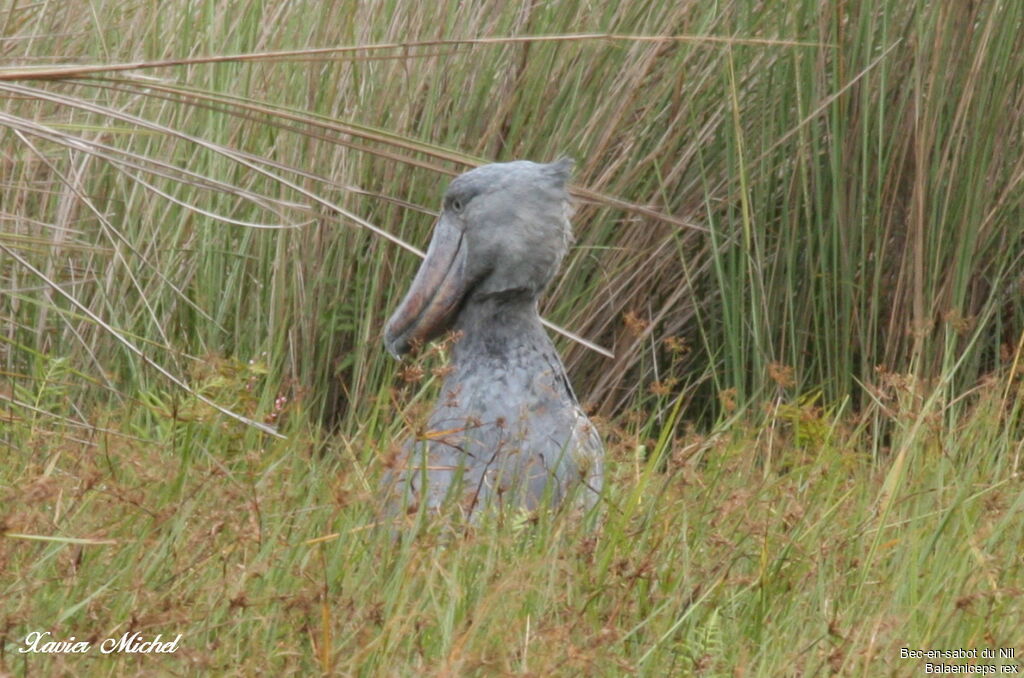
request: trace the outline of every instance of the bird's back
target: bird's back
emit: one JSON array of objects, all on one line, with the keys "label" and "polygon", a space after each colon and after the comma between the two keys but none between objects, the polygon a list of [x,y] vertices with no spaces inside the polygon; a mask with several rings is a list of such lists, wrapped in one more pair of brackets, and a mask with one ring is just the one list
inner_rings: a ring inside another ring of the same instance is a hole
[{"label": "bird's back", "polygon": [[557,505],[576,486],[591,505],[601,490],[603,448],[597,431],[576,402],[561,362],[545,335],[542,342],[523,342],[521,346],[496,355],[481,351],[471,353],[473,359],[456,363],[444,382],[436,407],[421,437],[407,442],[404,459],[389,479],[406,499],[437,508],[452,494],[451,499],[470,511],[489,502],[534,508],[546,499]]}]

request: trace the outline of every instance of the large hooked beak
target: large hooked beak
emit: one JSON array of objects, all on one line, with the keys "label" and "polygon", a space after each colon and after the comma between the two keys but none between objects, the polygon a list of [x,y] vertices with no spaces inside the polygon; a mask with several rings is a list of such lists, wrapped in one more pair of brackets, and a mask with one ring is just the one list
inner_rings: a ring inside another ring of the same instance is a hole
[{"label": "large hooked beak", "polygon": [[437,224],[425,257],[404,299],[388,321],[385,331],[385,346],[394,357],[399,358],[414,345],[426,343],[449,328],[467,291],[466,268],[466,247],[463,234],[443,213]]}]

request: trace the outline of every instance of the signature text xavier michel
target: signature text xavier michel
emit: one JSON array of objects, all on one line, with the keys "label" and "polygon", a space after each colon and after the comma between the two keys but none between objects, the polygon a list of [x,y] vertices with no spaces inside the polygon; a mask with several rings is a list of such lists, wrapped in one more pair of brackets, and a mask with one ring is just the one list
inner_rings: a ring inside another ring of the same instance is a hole
[{"label": "signature text xavier michel", "polygon": [[[141,654],[158,653],[172,653],[176,651],[183,634],[178,634],[173,640],[163,641],[160,633],[155,638],[147,639],[139,633],[127,632],[117,638],[108,638],[98,643],[99,651],[104,654],[119,653],[137,653]],[[73,635],[67,640],[50,640],[50,632],[33,631],[27,635],[23,646],[17,650],[21,653],[75,654],[84,654],[90,652],[95,643],[87,641],[77,641]]]}]

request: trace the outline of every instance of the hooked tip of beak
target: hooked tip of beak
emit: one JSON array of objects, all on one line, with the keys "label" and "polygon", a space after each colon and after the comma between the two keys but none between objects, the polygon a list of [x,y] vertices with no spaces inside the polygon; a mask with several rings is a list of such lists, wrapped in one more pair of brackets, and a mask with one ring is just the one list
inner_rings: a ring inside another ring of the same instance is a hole
[{"label": "hooked tip of beak", "polygon": [[389,332],[385,332],[384,340],[384,344],[387,351],[393,358],[400,361],[408,350],[408,345],[397,337],[392,336]]}]

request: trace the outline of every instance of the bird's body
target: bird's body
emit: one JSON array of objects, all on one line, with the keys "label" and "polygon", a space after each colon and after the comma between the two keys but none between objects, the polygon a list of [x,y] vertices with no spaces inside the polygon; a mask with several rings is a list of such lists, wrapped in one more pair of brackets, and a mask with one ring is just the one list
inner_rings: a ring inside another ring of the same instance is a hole
[{"label": "bird's body", "polygon": [[411,441],[388,480],[392,492],[409,506],[424,503],[436,508],[448,497],[470,512],[488,503],[535,508],[546,498],[556,504],[577,487],[587,503],[594,503],[603,478],[603,451],[599,435],[578,405],[559,356],[541,324],[536,300],[558,267],[570,240],[565,182],[570,166],[565,161],[548,165],[518,162],[484,166],[453,180],[426,258],[407,296],[389,322],[385,337],[389,348],[396,355],[449,329],[457,333],[449,373],[445,376],[439,399],[422,435]]}]

